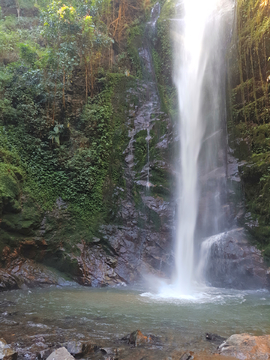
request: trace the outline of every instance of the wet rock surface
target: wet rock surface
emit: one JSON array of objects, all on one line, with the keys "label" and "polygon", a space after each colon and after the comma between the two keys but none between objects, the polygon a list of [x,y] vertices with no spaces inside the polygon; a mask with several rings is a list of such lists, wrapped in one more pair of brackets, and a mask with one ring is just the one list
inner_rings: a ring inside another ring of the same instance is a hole
[{"label": "wet rock surface", "polygon": [[[40,306],[34,307],[20,313],[20,308],[16,308],[16,302],[6,300],[0,303],[4,313],[0,314],[0,337],[5,334],[5,342],[12,351],[18,354],[18,360],[45,360],[56,350],[64,347],[73,358],[78,359],[101,360],[109,359],[138,360],[144,359],[163,360],[175,360],[186,359],[190,360],[245,359],[238,356],[244,350],[257,356],[249,359],[265,359],[260,354],[267,353],[269,345],[269,336],[255,337],[246,334],[236,335],[226,340],[226,345],[222,344],[223,337],[213,333],[188,332],[188,328],[177,326],[174,330],[170,329],[172,324],[168,323],[169,328],[164,333],[164,328],[156,329],[150,332],[140,329],[135,330],[124,336],[119,327],[119,321],[112,322],[111,326],[107,326],[110,321],[106,316],[106,311],[101,314],[91,310],[86,311],[80,316],[65,315],[56,319],[48,314],[45,317],[42,311],[44,303],[40,303],[41,307],[40,315],[36,311]],[[49,304],[53,305],[52,299],[68,293],[59,290],[54,296],[48,295]],[[38,294],[43,298],[45,290],[38,290]],[[28,290],[24,290],[26,297],[32,296]],[[19,296],[23,291],[14,291]],[[63,311],[60,305],[57,311]],[[106,293],[107,289],[94,291],[102,291]],[[91,311],[92,315],[86,316]]]},{"label": "wet rock surface", "polygon": [[[137,80],[135,87],[127,90],[125,99],[127,106],[125,129],[128,135],[128,142],[123,154],[123,162],[125,189],[119,188],[113,189],[117,199],[117,208],[113,225],[105,225],[100,227],[100,234],[92,239],[86,236],[86,240],[74,234],[71,241],[68,232],[63,242],[70,242],[71,246],[63,247],[61,236],[64,228],[71,227],[72,220],[66,203],[60,198],[57,199],[53,210],[45,212],[33,207],[38,216],[32,216],[30,211],[32,203],[27,205],[27,215],[31,220],[25,217],[19,225],[6,227],[3,231],[19,231],[17,246],[15,250],[6,248],[2,255],[3,266],[0,270],[0,289],[5,290],[37,285],[60,283],[48,270],[37,263],[43,263],[67,273],[78,283],[87,286],[102,286],[132,283],[141,279],[143,274],[150,273],[163,277],[169,276],[172,266],[172,236],[175,207],[170,179],[174,171],[170,161],[170,151],[174,138],[170,119],[161,109],[151,58],[151,52],[146,44],[142,44],[139,53],[142,64],[143,80]],[[156,22],[159,12],[153,12],[153,25]],[[44,276],[40,273],[44,268]],[[124,195],[119,197],[119,193]]]},{"label": "wet rock surface", "polygon": [[[26,287],[60,284],[65,282],[40,263],[55,267],[69,275],[74,281],[86,286],[110,286],[134,283],[139,280],[146,274],[152,274],[162,278],[170,277],[174,261],[173,246],[173,235],[175,227],[176,202],[174,198],[176,183],[175,179],[176,171],[172,163],[172,154],[179,141],[179,134],[167,114],[162,111],[152,61],[152,55],[147,42],[142,42],[139,52],[142,68],[142,80],[137,79],[135,86],[127,90],[124,96],[126,107],[125,130],[127,134],[127,140],[123,154],[123,161],[121,165],[124,170],[125,189],[116,187],[113,195],[121,193],[117,198],[117,208],[113,224],[101,226],[99,233],[93,239],[73,234],[72,241],[66,232],[64,241],[73,245],[64,248],[60,234],[64,228],[70,228],[71,216],[68,210],[68,204],[58,197],[52,211],[43,212],[31,198],[22,199],[22,209],[20,213],[8,214],[4,216],[0,225],[0,236],[12,236],[8,232],[16,232],[18,247],[14,250],[7,247],[3,250],[0,272],[0,291]],[[222,210],[219,215],[218,227],[235,224],[236,219],[244,217],[243,198],[239,197],[240,179],[239,167],[244,164],[234,157],[233,151],[229,149],[226,159],[228,167],[220,166],[208,173],[202,172],[201,184],[203,196],[199,206],[198,225],[200,237],[212,233],[215,226],[214,221],[206,221],[208,208],[215,214],[213,182],[221,197]],[[229,286],[238,288],[259,287],[268,286],[269,281],[258,250],[246,243],[230,238],[223,247],[213,244],[212,255],[217,254],[217,260],[212,256],[208,271],[210,281],[216,286]],[[152,13],[149,25],[154,32],[160,9],[158,3]],[[218,155],[221,165],[226,161],[224,151]],[[230,185],[227,193],[226,180]],[[236,258],[232,259],[234,250]],[[240,253],[244,245],[245,251]],[[237,261],[240,265],[236,268]]]},{"label": "wet rock surface", "polygon": [[65,347],[62,347],[56,350],[52,353],[50,355],[47,359],[48,360],[74,360],[74,357],[69,353]]},{"label": "wet rock surface", "polygon": [[0,339],[0,359],[3,360],[17,360],[18,353],[11,348],[6,342],[4,339]]},{"label": "wet rock surface", "polygon": [[223,344],[219,346],[219,353],[225,356],[232,356],[238,359],[245,360],[268,360],[270,357],[270,335],[264,336],[252,336],[248,334],[236,334],[228,338]]},{"label": "wet rock surface", "polygon": [[216,334],[208,333],[206,333],[205,336],[206,340],[207,340],[215,344],[219,345],[225,341],[227,339]]},{"label": "wet rock surface", "polygon": [[[31,359],[50,360],[68,360],[86,358],[92,360],[115,360],[119,359],[130,360],[139,360],[143,359],[158,360],[168,360],[215,359],[223,359],[224,356],[216,355],[209,350],[202,353],[177,348],[175,343],[173,347],[170,342],[161,344],[160,337],[152,335],[144,335],[139,329],[119,340],[117,339],[113,340],[100,339],[94,346],[92,340],[88,338],[73,340],[66,342],[61,342],[65,335],[60,333],[54,334],[44,333],[37,335],[27,335],[22,337],[11,344],[16,351],[11,350],[15,357],[1,358],[7,360],[16,360],[18,355],[19,360]],[[10,349],[12,347],[5,342],[5,346]],[[76,337],[82,337],[82,334],[76,333]]]},{"label": "wet rock surface", "polygon": [[270,288],[270,272],[264,261],[260,250],[250,244],[247,232],[242,228],[223,233],[211,246],[209,259],[206,270],[206,274],[207,278],[213,286],[220,287],[224,286],[227,287],[241,289],[253,289]]},{"label": "wet rock surface", "polygon": [[93,353],[97,348],[97,346],[92,344],[91,342],[75,341],[71,341],[67,343],[66,342],[65,347],[69,353],[77,359],[79,359],[88,355],[91,353]]},{"label": "wet rock surface", "polygon": [[19,257],[12,261],[3,269],[0,268],[0,291],[16,289],[26,287],[30,287],[49,285],[55,285],[61,283],[60,277],[56,275],[56,273],[50,270],[45,266],[41,264],[38,264],[32,260]]}]

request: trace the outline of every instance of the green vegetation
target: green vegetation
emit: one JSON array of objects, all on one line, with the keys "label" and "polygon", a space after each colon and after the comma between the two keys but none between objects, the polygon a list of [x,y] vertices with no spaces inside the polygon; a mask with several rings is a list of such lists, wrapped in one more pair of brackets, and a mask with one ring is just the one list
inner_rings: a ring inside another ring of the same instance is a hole
[{"label": "green vegetation", "polygon": [[230,144],[235,150],[237,156],[246,162],[241,168],[241,175],[244,185],[248,216],[247,224],[256,222],[256,226],[247,226],[254,235],[258,245],[264,252],[265,257],[270,260],[269,252],[270,236],[270,143],[270,130],[269,85],[268,78],[270,74],[270,64],[269,31],[270,27],[269,16],[270,12],[268,1],[258,0],[238,0],[237,9],[237,14],[232,45],[228,54],[230,114],[229,127]]},{"label": "green vegetation", "polygon": [[[46,219],[45,241],[54,248],[64,241],[66,247],[83,240],[89,242],[101,223],[115,220],[119,198],[123,193],[115,195],[114,188],[119,187],[126,191],[123,176],[123,153],[128,141],[125,120],[127,109],[125,98],[127,89],[136,86],[136,77],[140,77],[141,73],[137,47],[143,34],[143,25],[149,14],[151,1],[101,0],[80,1],[20,0],[12,3],[7,0],[2,2],[0,18],[0,227],[1,249],[6,244],[13,246],[20,240],[36,235],[42,219]],[[64,205],[58,206],[57,201]]]},{"label": "green vegetation", "polygon": [[[170,200],[169,170],[162,163],[172,150],[156,147],[163,135],[168,133],[168,122],[165,114],[151,114],[158,117],[150,130],[149,154],[151,166],[151,180],[154,184],[147,193],[142,186],[135,184],[132,189],[128,189],[124,175],[126,150],[129,141],[127,121],[130,112],[134,112],[146,97],[143,83],[146,79],[138,49],[146,44],[145,29],[154,0],[70,0],[66,2],[54,0],[19,0],[13,3],[9,0],[3,0],[0,18],[0,250],[7,254],[31,247],[31,258],[72,274],[77,268],[77,262],[70,255],[78,255],[77,243],[92,243],[94,235],[102,238],[100,242],[106,249],[105,241],[99,233],[100,225],[110,223],[121,224],[122,219],[117,219],[122,198],[133,195],[136,207],[140,212],[138,226],[150,225],[158,231],[162,221],[156,212],[143,204],[142,195],[152,195],[157,201]],[[161,51],[163,61],[171,50],[168,29],[160,21],[158,31],[151,40],[151,48],[155,65],[156,75],[164,109],[174,115],[175,94],[171,79],[170,59],[160,66],[154,52]],[[135,149],[136,163],[134,169],[138,176],[147,162],[146,130],[136,135]],[[0,261],[5,262],[5,255]]]},{"label": "green vegetation", "polygon": [[176,115],[177,107],[177,101],[176,90],[172,82],[173,55],[173,46],[171,32],[171,23],[170,19],[176,16],[175,0],[167,0],[163,2],[160,16],[157,22],[157,30],[155,34],[153,34],[152,41],[152,55],[159,92],[163,108],[173,119]]}]

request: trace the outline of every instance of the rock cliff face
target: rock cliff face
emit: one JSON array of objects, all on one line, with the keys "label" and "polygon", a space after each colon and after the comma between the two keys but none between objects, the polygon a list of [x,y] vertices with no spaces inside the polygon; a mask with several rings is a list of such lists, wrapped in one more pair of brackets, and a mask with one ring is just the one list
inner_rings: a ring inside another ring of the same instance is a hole
[{"label": "rock cliff face", "polygon": [[[90,286],[101,286],[132,283],[141,279],[143,275],[149,273],[161,276],[168,276],[173,265],[172,244],[175,205],[173,200],[174,174],[171,155],[175,145],[171,120],[161,109],[150,50],[146,40],[140,41],[139,55],[141,64],[142,80],[136,80],[133,87],[124,89],[125,123],[121,134],[114,134],[120,138],[126,133],[126,146],[123,152],[123,187],[116,186],[111,195],[114,201],[113,220],[99,228],[95,236],[89,242],[89,236],[81,231],[68,209],[68,204],[58,198],[52,211],[44,211],[29,197],[23,198],[19,193],[19,182],[14,198],[21,207],[17,210],[5,203],[0,230],[2,236],[7,238],[6,245],[2,250],[2,267],[0,275],[2,290],[27,286],[61,283],[64,280],[45,266],[48,265],[65,273],[72,279],[83,285]],[[154,31],[154,25],[159,15],[158,6],[153,12],[146,31]]]}]

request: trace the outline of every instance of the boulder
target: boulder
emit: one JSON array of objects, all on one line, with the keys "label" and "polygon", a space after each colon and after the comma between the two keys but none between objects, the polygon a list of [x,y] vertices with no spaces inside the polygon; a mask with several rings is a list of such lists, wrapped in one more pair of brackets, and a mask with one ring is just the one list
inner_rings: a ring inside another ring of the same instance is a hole
[{"label": "boulder", "polygon": [[54,272],[49,269],[45,266],[41,264],[39,264],[32,260],[23,258],[19,256],[9,263],[4,269],[0,269],[0,291],[7,290],[16,289],[21,288],[25,286],[30,287],[48,285],[57,285],[62,279]]},{"label": "boulder", "polygon": [[0,269],[0,291],[16,289],[18,289],[19,286],[18,285],[16,278],[15,278],[10,274],[5,271],[7,270]]},{"label": "boulder", "polygon": [[81,358],[90,353],[94,351],[96,347],[89,342],[87,343],[80,341],[71,341],[64,345],[66,346],[67,351],[77,359]]},{"label": "boulder", "polygon": [[189,353],[186,353],[182,355],[180,359],[181,360],[191,360],[195,358]]},{"label": "boulder", "polygon": [[224,287],[242,289],[253,289],[270,288],[270,283],[269,270],[264,262],[261,251],[251,244],[247,232],[242,228],[240,228],[219,234],[207,239],[202,246],[209,244],[209,251],[207,263],[205,271],[205,275],[208,281],[215,287]]},{"label": "boulder", "polygon": [[100,347],[100,352],[104,355],[113,356],[118,354],[116,353],[118,353],[116,348],[112,348],[105,347],[101,348]]},{"label": "boulder", "polygon": [[206,333],[205,336],[206,340],[211,341],[209,342],[213,343],[217,345],[220,345],[222,343],[227,339],[216,334],[210,333]]},{"label": "boulder", "polygon": [[4,339],[0,339],[0,360],[17,360],[18,353],[11,348],[10,347],[6,342]]},{"label": "boulder", "polygon": [[219,354],[226,356],[232,356],[237,359],[244,360],[270,360],[270,335],[262,336],[252,336],[248,334],[235,334],[230,337],[223,343],[218,347]]},{"label": "boulder", "polygon": [[139,330],[136,330],[130,334],[129,340],[129,344],[134,345],[136,348],[139,345],[147,343],[151,341],[151,338],[142,334],[143,333]]},{"label": "boulder", "polygon": [[62,347],[56,350],[52,353],[50,355],[47,359],[48,360],[74,360],[75,358],[69,353],[65,347]]}]

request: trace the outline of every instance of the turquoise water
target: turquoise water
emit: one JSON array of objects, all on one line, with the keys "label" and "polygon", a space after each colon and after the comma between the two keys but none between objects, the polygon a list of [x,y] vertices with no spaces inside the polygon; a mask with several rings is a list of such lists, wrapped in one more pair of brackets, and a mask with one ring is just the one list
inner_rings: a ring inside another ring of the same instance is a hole
[{"label": "turquoise water", "polygon": [[72,338],[79,339],[90,338],[97,342],[104,342],[112,343],[135,330],[140,329],[143,333],[158,336],[165,347],[190,347],[194,350],[210,349],[212,345],[204,339],[204,332],[216,333],[227,338],[232,334],[245,332],[256,335],[270,334],[270,294],[266,291],[236,291],[221,289],[207,288],[200,291],[193,297],[186,299],[177,299],[165,294],[159,295],[148,293],[143,289],[125,288],[103,288],[99,289],[76,287],[51,287],[43,289],[27,290],[17,290],[0,294],[1,315],[0,320],[0,337],[5,337],[9,343],[12,339],[25,339],[37,334],[56,334],[61,341]]}]

